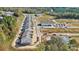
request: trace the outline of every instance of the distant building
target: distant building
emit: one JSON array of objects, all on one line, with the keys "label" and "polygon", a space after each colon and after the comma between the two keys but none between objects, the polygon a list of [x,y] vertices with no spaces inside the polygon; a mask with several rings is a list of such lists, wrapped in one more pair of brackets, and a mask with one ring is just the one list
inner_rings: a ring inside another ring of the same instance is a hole
[{"label": "distant building", "polygon": [[53,9],[51,9],[51,12],[53,12]]},{"label": "distant building", "polygon": [[47,23],[41,23],[37,25],[40,26],[42,28],[67,28],[67,25],[65,24],[59,24],[51,23],[45,22]]},{"label": "distant building", "polygon": [[2,15],[1,17],[0,15],[0,19],[3,19]]},{"label": "distant building", "polygon": [[13,12],[7,11],[9,12],[5,12],[4,15],[9,16],[11,16],[15,13]]},{"label": "distant building", "polygon": [[4,20],[3,19],[2,15],[1,17],[0,15],[0,21]]},{"label": "distant building", "polygon": [[52,28],[52,24],[50,23],[42,23],[37,25],[40,26],[42,28]]},{"label": "distant building", "polygon": [[66,24],[51,24],[56,28],[67,28]]}]

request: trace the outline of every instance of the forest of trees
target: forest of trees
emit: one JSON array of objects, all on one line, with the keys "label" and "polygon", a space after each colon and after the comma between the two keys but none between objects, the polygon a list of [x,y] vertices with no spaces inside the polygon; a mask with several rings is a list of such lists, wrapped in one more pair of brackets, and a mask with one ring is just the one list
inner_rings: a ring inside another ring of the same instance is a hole
[{"label": "forest of trees", "polygon": [[24,17],[21,10],[20,9],[16,9],[13,16],[6,16],[4,15],[2,20],[0,22],[0,50],[10,49],[11,45],[10,47],[11,43],[15,37],[16,34],[19,28]]},{"label": "forest of trees", "polygon": [[74,50],[72,51],[76,50],[77,50],[77,49],[79,46],[79,45],[76,41],[75,39],[69,40],[69,42],[68,43],[64,43],[60,37],[58,36],[53,36],[52,35],[51,40],[47,41],[44,41],[39,45],[37,50],[44,51],[70,51]]},{"label": "forest of trees", "polygon": [[59,7],[61,8],[57,7],[53,7],[55,8],[52,8],[53,12],[48,12],[47,14],[49,15],[56,16],[56,19],[62,18],[63,19],[79,19],[79,8],[76,8],[72,7],[74,8],[66,7]]}]

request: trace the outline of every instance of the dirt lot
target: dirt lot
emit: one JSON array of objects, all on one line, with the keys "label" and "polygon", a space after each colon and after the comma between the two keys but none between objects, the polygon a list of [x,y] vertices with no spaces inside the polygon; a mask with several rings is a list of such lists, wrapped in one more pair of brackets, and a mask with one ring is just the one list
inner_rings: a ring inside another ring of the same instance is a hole
[{"label": "dirt lot", "polygon": [[72,36],[71,39],[75,39],[79,44],[79,36]]},{"label": "dirt lot", "polygon": [[59,33],[79,33],[79,28],[66,28],[68,29],[60,28],[46,28],[48,29],[44,28],[46,29],[41,29],[41,32],[46,32]]}]

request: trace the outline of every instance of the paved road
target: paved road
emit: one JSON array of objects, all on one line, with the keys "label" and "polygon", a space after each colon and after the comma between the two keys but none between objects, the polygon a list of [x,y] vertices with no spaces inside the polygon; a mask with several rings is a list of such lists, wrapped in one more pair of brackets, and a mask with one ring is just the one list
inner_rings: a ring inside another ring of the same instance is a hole
[{"label": "paved road", "polygon": [[[31,29],[31,26],[32,24],[31,24],[32,19],[34,19],[35,17],[34,14],[27,14],[27,15],[26,14],[19,30],[19,31],[16,36],[12,44],[12,47],[16,49],[28,49],[31,48],[32,49],[32,48],[36,48],[36,45],[34,45],[32,46],[32,45],[31,46],[28,45],[27,46],[21,46],[17,48],[15,46],[16,46],[16,42],[19,36],[20,37],[20,35],[18,35],[23,31],[21,31],[23,29],[23,25],[25,25],[25,27],[24,27],[26,29],[27,33],[26,32],[24,36],[27,35],[27,37],[30,37],[29,33],[30,34],[30,32],[32,29]],[[24,23],[27,17],[27,21],[26,22],[27,22],[26,24],[23,23]],[[37,35],[36,32],[34,34],[36,34]],[[22,38],[24,38],[23,36]],[[38,42],[36,43],[37,44]],[[27,23],[28,23],[28,24]],[[36,23],[35,23],[36,24]],[[35,25],[36,26],[36,25]],[[35,29],[36,30],[36,29]],[[28,31],[27,30],[28,30]],[[26,38],[25,38],[26,39]]]}]

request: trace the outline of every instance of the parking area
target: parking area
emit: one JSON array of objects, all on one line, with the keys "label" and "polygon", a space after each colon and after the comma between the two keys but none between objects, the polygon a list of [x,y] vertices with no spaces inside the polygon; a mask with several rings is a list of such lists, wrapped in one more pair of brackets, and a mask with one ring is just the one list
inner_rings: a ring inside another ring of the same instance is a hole
[{"label": "parking area", "polygon": [[31,44],[32,40],[31,34],[32,32],[28,29],[31,29],[30,24],[31,26],[31,24],[30,20],[31,21],[30,15],[26,15],[28,16],[26,17],[22,27],[21,32],[19,35],[18,39],[16,41],[16,47],[24,46],[29,45]]}]

